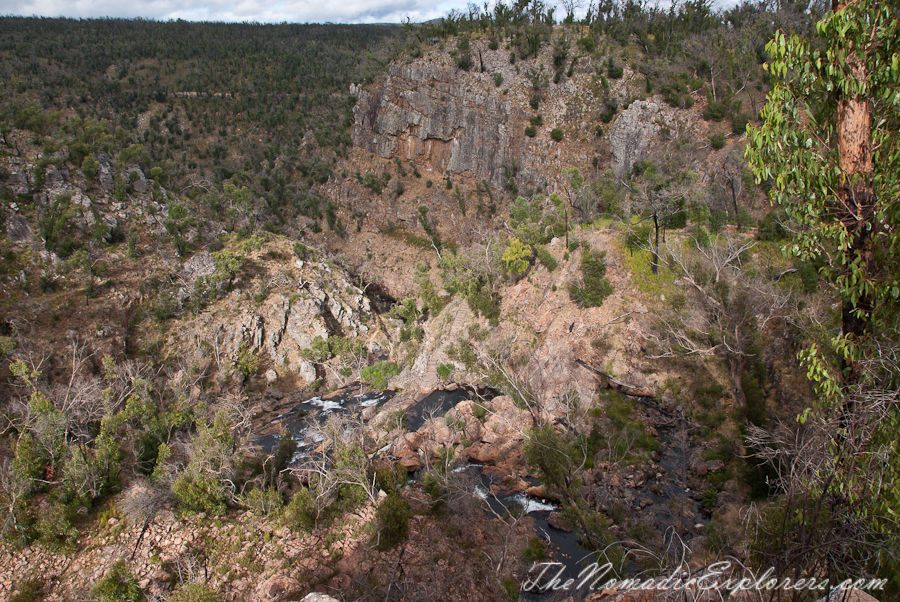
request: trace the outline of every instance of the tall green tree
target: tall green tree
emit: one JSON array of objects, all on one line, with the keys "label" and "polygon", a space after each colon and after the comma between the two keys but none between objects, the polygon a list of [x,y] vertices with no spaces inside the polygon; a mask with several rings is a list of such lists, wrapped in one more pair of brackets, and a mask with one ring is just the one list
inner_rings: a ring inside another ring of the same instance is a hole
[{"label": "tall green tree", "polygon": [[[841,295],[843,345],[856,346],[872,332],[875,324],[895,318],[894,306],[900,298],[896,253],[900,246],[900,181],[900,58],[899,3],[858,0],[847,5],[839,4],[817,26],[817,41],[778,33],[767,48],[773,59],[767,68],[777,81],[762,112],[763,126],[751,129],[747,157],[758,179],[772,182],[770,195],[801,227],[791,252],[807,259],[826,257],[829,273]],[[846,354],[855,354],[848,346]]]},{"label": "tall green tree", "polygon": [[867,573],[893,578],[894,595],[900,590],[898,551],[900,547],[900,463],[898,389],[900,381],[900,266],[897,259],[900,248],[900,19],[900,3],[860,0],[837,4],[817,25],[814,40],[778,33],[766,48],[772,59],[767,68],[776,81],[762,112],[763,126],[751,129],[747,157],[758,179],[771,183],[770,196],[797,222],[797,235],[787,248],[794,255],[821,263],[823,275],[833,283],[840,306],[840,331],[830,340],[814,342],[801,356],[819,393],[817,404],[800,417],[804,424],[785,436],[780,431],[751,433],[751,444],[779,473],[780,497],[761,524],[756,550],[784,576],[821,573],[833,579]]}]

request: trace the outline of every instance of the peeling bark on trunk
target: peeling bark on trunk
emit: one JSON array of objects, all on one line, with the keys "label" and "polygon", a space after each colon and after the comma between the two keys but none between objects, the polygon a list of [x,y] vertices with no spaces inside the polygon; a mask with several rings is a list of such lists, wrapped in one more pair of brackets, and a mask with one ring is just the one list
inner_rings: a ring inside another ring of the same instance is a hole
[{"label": "peeling bark on trunk", "polygon": [[[871,182],[874,170],[872,153],[870,101],[862,97],[846,95],[839,89],[837,95],[837,121],[836,125],[842,185],[838,192],[839,218],[851,236],[851,254],[862,258],[865,272],[872,273],[874,258],[870,243],[870,235],[876,224],[872,223],[875,216],[875,201]],[[845,300],[842,309],[842,330],[845,335],[851,335],[858,339],[869,334],[870,320],[854,315],[854,309],[869,313],[874,307],[874,301],[869,294],[863,293],[856,304]],[[866,81],[868,77],[864,60],[852,53],[847,60],[847,65],[856,81]],[[856,1],[843,3],[833,0],[832,10],[840,10]]]}]

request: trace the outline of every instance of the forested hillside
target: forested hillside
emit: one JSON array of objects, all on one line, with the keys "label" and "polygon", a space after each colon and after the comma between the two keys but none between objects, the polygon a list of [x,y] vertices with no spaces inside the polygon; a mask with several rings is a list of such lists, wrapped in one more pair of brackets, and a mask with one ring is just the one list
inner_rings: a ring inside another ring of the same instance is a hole
[{"label": "forested hillside", "polygon": [[[335,159],[346,155],[352,122],[349,84],[371,81],[395,54],[404,37],[399,26],[277,25],[100,20],[92,21],[7,18],[0,23],[0,50],[4,77],[3,118],[6,123],[31,130],[70,147],[71,161],[90,166],[98,153],[117,154],[129,147],[131,158],[148,173],[155,166],[169,188],[184,192],[191,198],[211,192],[222,193],[222,182],[249,189],[250,228],[284,228],[288,218],[299,215],[318,220],[331,206],[318,188],[331,177]],[[213,200],[213,210],[207,217],[218,218]]]}]

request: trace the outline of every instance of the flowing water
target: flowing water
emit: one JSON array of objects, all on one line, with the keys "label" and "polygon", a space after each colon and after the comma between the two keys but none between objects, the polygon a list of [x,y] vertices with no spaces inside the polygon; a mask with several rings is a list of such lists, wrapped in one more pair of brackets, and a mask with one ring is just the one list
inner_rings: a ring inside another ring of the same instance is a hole
[{"label": "flowing water", "polygon": [[354,383],[330,395],[313,397],[300,402],[288,411],[273,418],[273,422],[282,422],[282,433],[262,436],[256,439],[255,443],[268,453],[273,453],[283,436],[292,436],[297,446],[291,464],[297,464],[325,438],[320,428],[333,414],[348,414],[363,408],[382,405],[396,394],[391,390],[362,392],[359,383]]}]

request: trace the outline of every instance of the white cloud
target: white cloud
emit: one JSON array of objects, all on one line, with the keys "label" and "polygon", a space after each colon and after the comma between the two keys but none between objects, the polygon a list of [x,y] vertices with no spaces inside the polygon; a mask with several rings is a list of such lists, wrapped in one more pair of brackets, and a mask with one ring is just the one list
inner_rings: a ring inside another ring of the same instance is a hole
[{"label": "white cloud", "polygon": [[[464,11],[468,0],[446,0],[435,2],[428,0],[347,0],[343,2],[325,2],[317,0],[131,0],[124,2],[120,0],[0,0],[0,15],[87,18],[111,17],[116,18],[144,18],[162,21],[180,19],[195,21],[241,22],[248,21],[267,23],[293,22],[336,23],[400,23],[408,17],[415,23],[445,16],[454,8]],[[721,6],[735,5],[738,0],[718,0],[714,3]],[[562,10],[556,9],[559,16]]]},{"label": "white cloud", "polygon": [[447,0],[437,3],[426,0],[348,0],[344,2],[324,2],[316,0],[133,0],[126,2],[114,0],[0,0],[0,15],[87,18],[110,17],[117,18],[145,18],[163,21],[181,19],[193,21],[202,21],[279,23],[284,22],[382,23],[389,22],[398,23],[409,17],[414,23],[444,16],[453,8],[462,9],[466,4],[465,0]]}]

